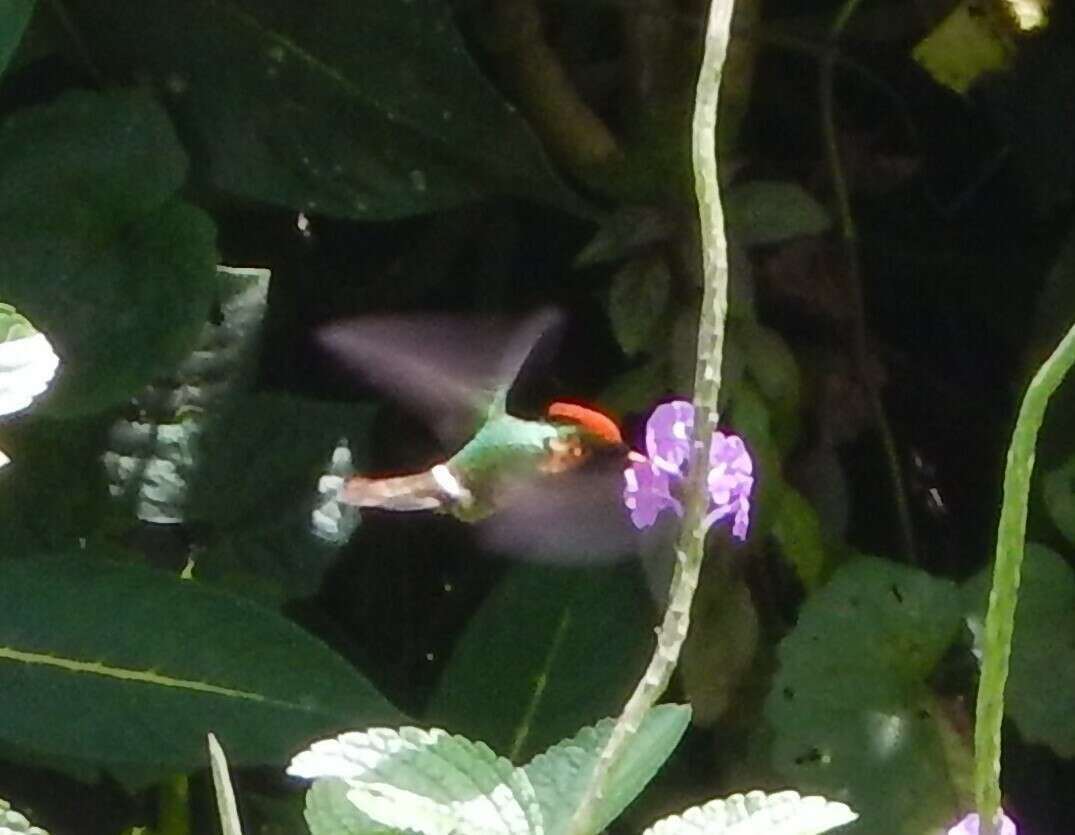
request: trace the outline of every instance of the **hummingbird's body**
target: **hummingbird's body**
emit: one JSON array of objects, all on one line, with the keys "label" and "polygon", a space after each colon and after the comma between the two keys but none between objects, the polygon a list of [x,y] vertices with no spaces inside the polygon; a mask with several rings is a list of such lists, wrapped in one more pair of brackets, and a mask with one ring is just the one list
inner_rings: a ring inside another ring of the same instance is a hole
[{"label": "hummingbird's body", "polygon": [[341,493],[341,500],[356,507],[374,507],[397,511],[430,510],[452,514],[464,521],[477,521],[496,511],[515,485],[540,476],[568,471],[585,461],[594,447],[606,441],[580,425],[558,424],[541,420],[526,420],[510,415],[494,406],[494,412],[473,437],[450,459],[423,472],[386,478],[355,477],[348,480]]},{"label": "hummingbird's body", "polygon": [[431,428],[458,451],[423,472],[380,478],[352,476],[337,489],[336,501],[353,507],[402,512],[423,511],[450,514],[465,522],[480,522],[481,537],[494,548],[549,558],[624,554],[634,548],[634,533],[622,503],[622,474],[627,452],[615,422],[600,413],[574,403],[552,403],[544,419],[527,420],[507,412],[507,396],[533,349],[560,319],[550,310],[528,318],[519,326],[506,327],[495,320],[405,316],[371,317],[331,326],[322,333],[323,344],[359,371],[366,380],[425,417]]}]

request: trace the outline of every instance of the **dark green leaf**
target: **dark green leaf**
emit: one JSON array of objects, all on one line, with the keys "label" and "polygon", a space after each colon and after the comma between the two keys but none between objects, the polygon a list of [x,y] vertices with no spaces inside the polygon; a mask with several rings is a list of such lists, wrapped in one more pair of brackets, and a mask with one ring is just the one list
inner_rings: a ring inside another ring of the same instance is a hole
[{"label": "dark green leaf", "polygon": [[353,725],[398,720],[398,714],[363,677],[323,644],[271,611],[197,583],[140,568],[107,564],[86,550],[69,557],[0,562],[0,686],[7,695],[0,737],[33,750],[107,765],[168,767],[180,772],[205,765],[205,734],[213,731],[227,748],[232,764],[280,763],[309,740]]},{"label": "dark green leaf", "polygon": [[619,569],[584,570],[522,565],[514,570],[474,616],[456,647],[427,711],[427,720],[485,743],[517,762],[600,717],[617,712],[643,668],[651,640],[650,608],[632,573]]},{"label": "dark green leaf", "polygon": [[21,39],[23,33],[32,15],[36,0],[6,0],[0,8],[0,76],[4,72]]},{"label": "dark green leaf", "polygon": [[1072,457],[1064,464],[1046,473],[1042,483],[1045,506],[1049,516],[1057,528],[1071,543],[1075,544],[1075,457]]},{"label": "dark green leaf", "polygon": [[204,578],[227,578],[248,587],[252,576],[266,582],[260,591],[290,597],[313,594],[318,588],[324,571],[339,548],[314,536],[310,516],[317,502],[317,481],[327,470],[334,447],[341,438],[349,439],[356,464],[360,466],[366,461],[365,444],[372,413],[372,407],[329,403],[278,394],[258,394],[236,398],[207,429],[198,446],[197,469],[191,485],[188,519],[207,532],[210,547],[198,558],[197,576]]},{"label": "dark green leaf", "polygon": [[778,181],[750,181],[728,189],[726,212],[730,236],[744,246],[772,244],[795,238],[824,233],[831,224],[827,212],[812,196],[795,183]]},{"label": "dark green leaf", "polygon": [[44,404],[51,413],[76,414],[98,411],[128,399],[158,372],[171,367],[190,351],[204,322],[212,298],[215,254],[213,225],[204,213],[175,199],[186,173],[186,159],[164,111],[145,92],[97,93],[74,92],[49,105],[19,112],[0,128],[0,298],[13,304],[50,338],[62,360],[57,382]]},{"label": "dark green leaf", "polygon": [[0,558],[29,556],[73,549],[83,540],[91,538],[106,524],[111,509],[106,481],[98,457],[107,437],[107,422],[98,417],[73,420],[56,420],[36,417],[4,427],[0,446],[13,460],[0,474]]},{"label": "dark green leaf", "polygon": [[955,818],[958,800],[947,771],[936,720],[932,715],[926,680],[958,631],[962,613],[956,586],[920,571],[872,558],[862,558],[836,572],[829,584],[807,600],[794,630],[781,644],[778,652],[780,667],[766,703],[766,714],[775,731],[773,754],[776,771],[800,790],[844,798],[862,817],[847,833],[888,832],[915,835]]},{"label": "dark green leaf", "polygon": [[[1075,727],[1071,720],[1075,707],[1075,578],[1071,569],[1059,555],[1044,546],[1028,543],[1025,552],[1013,640],[1011,664],[1005,699],[1006,714],[1012,718],[1027,741],[1048,746],[1062,758],[1075,757]],[[984,620],[992,569],[987,568],[966,585],[972,610],[980,625]]]},{"label": "dark green leaf", "polygon": [[178,116],[208,162],[208,176],[214,186],[245,198],[341,217],[383,219],[429,212],[499,194],[520,194],[577,210],[581,203],[554,174],[539,143],[519,114],[484,78],[468,54],[448,3],[441,0],[386,0],[356,3],[349,0],[321,0],[300,4],[285,0],[201,0],[197,2],[81,0],[69,4],[101,61],[123,73],[148,70],[162,89],[168,91]]},{"label": "dark green leaf", "polygon": [[609,316],[613,331],[622,350],[629,355],[634,355],[650,346],[656,328],[665,311],[671,288],[671,273],[663,258],[653,256],[634,259],[626,264],[613,279],[609,301]]}]

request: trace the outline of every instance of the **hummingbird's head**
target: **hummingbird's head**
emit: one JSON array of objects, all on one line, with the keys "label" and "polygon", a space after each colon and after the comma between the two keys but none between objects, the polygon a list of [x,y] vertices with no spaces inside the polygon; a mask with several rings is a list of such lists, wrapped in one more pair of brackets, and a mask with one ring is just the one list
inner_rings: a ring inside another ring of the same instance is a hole
[{"label": "hummingbird's head", "polygon": [[574,469],[589,459],[595,452],[620,451],[624,445],[619,427],[612,418],[594,409],[577,404],[558,401],[549,406],[546,414],[550,421],[563,427],[563,431],[549,442],[550,456],[543,467],[546,472],[553,473]]}]

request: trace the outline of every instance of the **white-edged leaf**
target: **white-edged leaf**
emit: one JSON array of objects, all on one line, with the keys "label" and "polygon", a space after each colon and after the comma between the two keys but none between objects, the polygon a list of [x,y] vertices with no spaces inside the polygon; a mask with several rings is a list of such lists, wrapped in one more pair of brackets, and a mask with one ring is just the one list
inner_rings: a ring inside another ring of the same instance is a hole
[{"label": "white-edged leaf", "polygon": [[[584,728],[573,737],[556,744],[523,767],[537,795],[547,835],[563,835],[580,801],[588,780],[613,728],[614,719],[604,719],[596,725]],[[610,774],[598,806],[592,815],[593,831],[599,832],[618,816],[649,782],[677,745],[690,720],[690,707],[682,705],[662,705],[651,710],[637,732],[630,737]]]},{"label": "white-edged leaf", "polygon": [[386,828],[413,830],[428,835],[448,835],[452,832],[464,832],[468,835],[544,835],[541,814],[535,792],[525,772],[491,751],[487,746],[440,730],[403,727],[398,730],[383,728],[347,733],[333,739],[321,740],[294,757],[287,771],[291,775],[308,779],[337,778],[347,782],[347,799],[364,814]]},{"label": "white-edged leaf", "polygon": [[803,797],[791,790],[770,794],[760,791],[732,795],[725,799],[717,799],[700,806],[693,807],[678,815],[672,815],[657,822],[646,830],[644,835],[819,835],[856,820],[858,816],[847,805],[818,796]]},{"label": "white-edged leaf", "polygon": [[38,827],[31,825],[25,816],[13,809],[7,801],[0,799],[0,835],[48,835],[47,831]]},{"label": "white-edged leaf", "polygon": [[0,303],[0,415],[12,414],[26,408],[47,389],[54,376],[59,365],[59,359],[45,334],[36,331],[29,322],[9,305]]},{"label": "white-edged leaf", "polygon": [[331,778],[316,779],[307,792],[306,796],[304,816],[311,835],[388,835],[399,831],[378,823],[363,813],[348,799],[349,785],[345,780]]}]

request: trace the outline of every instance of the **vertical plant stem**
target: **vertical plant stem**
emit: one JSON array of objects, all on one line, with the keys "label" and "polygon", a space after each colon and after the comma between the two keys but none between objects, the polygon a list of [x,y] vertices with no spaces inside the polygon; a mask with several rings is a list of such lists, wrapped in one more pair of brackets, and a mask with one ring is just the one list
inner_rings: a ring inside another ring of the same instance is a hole
[{"label": "vertical plant stem", "polygon": [[853,350],[857,373],[866,392],[875,429],[878,434],[889,473],[905,559],[917,564],[915,537],[905,483],[894,437],[868,361],[869,351],[857,235],[851,210],[847,184],[840,158],[834,115],[834,73],[838,55],[837,42],[862,0],[845,0],[830,29],[819,75],[819,94],[824,145],[836,204],[853,315]]},{"label": "vertical plant stem", "polygon": [[1000,775],[1001,733],[1004,710],[1004,690],[1008,674],[1025,539],[1028,497],[1035,456],[1036,441],[1048,401],[1075,362],[1075,329],[1073,325],[1031,381],[1019,411],[1008,452],[1003,487],[1003,499],[998,528],[993,578],[984,630],[981,671],[976,708],[975,743],[975,791],[982,835],[996,835],[1001,805]]},{"label": "vertical plant stem", "polygon": [[711,0],[704,37],[703,54],[697,85],[691,136],[693,171],[698,206],[704,287],[699,320],[694,398],[694,437],[686,491],[684,517],[675,546],[676,564],[664,619],[657,631],[655,652],[611,733],[569,828],[571,835],[592,835],[591,820],[609,773],[627,741],[668,686],[689,628],[691,605],[697,587],[707,528],[703,521],[708,502],[707,477],[709,450],[718,421],[717,406],[720,387],[727,300],[728,271],[727,244],[716,160],[719,89],[729,42],[734,0]]},{"label": "vertical plant stem", "polygon": [[184,774],[168,778],[157,787],[158,805],[158,818],[155,830],[159,835],[190,835],[191,831],[190,824],[189,785],[188,777]]}]

